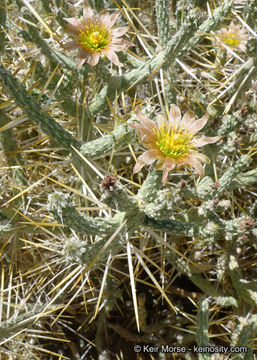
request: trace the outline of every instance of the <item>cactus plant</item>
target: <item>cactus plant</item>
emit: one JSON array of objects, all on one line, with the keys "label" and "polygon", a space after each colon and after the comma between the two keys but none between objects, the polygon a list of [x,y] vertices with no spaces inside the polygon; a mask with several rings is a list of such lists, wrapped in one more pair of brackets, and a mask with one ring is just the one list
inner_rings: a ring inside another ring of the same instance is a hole
[{"label": "cactus plant", "polygon": [[[256,6],[251,2],[240,1],[192,2],[159,0],[153,1],[88,1],[86,5],[70,0],[0,1],[0,126],[1,174],[0,213],[1,255],[0,352],[7,359],[29,358],[104,359],[114,357],[147,359],[152,345],[160,359],[170,359],[171,345],[177,347],[172,356],[178,359],[224,359],[221,344],[242,349],[241,354],[230,352],[227,359],[253,359],[255,349],[257,284],[256,279],[256,115],[257,109],[254,88],[256,73]],[[219,355],[211,354],[211,347],[219,349]],[[160,350],[163,345],[170,347],[168,353]],[[207,350],[196,355],[195,347]],[[204,136],[197,136],[204,126]],[[71,52],[71,48],[80,50],[78,54]],[[195,151],[205,145],[200,154]]]}]

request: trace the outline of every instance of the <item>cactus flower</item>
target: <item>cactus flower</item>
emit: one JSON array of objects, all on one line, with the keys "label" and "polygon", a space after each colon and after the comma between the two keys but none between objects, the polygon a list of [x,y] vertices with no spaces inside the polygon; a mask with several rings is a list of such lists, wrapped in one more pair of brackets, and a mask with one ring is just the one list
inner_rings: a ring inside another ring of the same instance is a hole
[{"label": "cactus flower", "polygon": [[128,30],[128,26],[112,29],[112,28],[120,14],[119,10],[110,15],[106,10],[100,12],[97,17],[95,17],[93,11],[89,6],[84,9],[82,19],[78,20],[74,18],[64,18],[68,23],[66,26],[66,31],[75,39],[63,45],[65,49],[78,49],[78,58],[77,67],[81,67],[86,61],[89,65],[94,66],[98,64],[101,55],[105,56],[118,66],[122,66],[124,65],[120,62],[116,53],[118,51],[124,50],[129,46],[134,45],[121,38]]},{"label": "cactus flower", "polygon": [[195,121],[195,116],[193,112],[189,111],[181,118],[181,113],[179,108],[175,104],[171,105],[168,119],[164,114],[158,114],[155,122],[142,113],[137,111],[136,115],[142,123],[133,123],[128,125],[140,131],[143,145],[147,150],[143,154],[139,156],[134,169],[134,173],[138,173],[144,165],[150,165],[157,159],[156,169],[163,170],[162,182],[165,183],[169,172],[174,169],[186,166],[193,167],[202,178],[204,175],[204,170],[202,164],[209,162],[209,158],[205,155],[196,151],[196,149],[208,144],[217,142],[221,137],[209,137],[203,136],[199,138],[194,136],[206,125],[208,118],[208,113],[201,118]]},{"label": "cactus flower", "polygon": [[219,42],[218,43],[226,45],[229,48],[233,50],[239,50],[244,52],[246,51],[246,47],[247,41],[250,35],[249,34],[246,30],[241,27],[241,25],[235,25],[233,21],[232,21],[229,26],[228,28],[223,28],[218,31],[215,35],[215,39]]}]

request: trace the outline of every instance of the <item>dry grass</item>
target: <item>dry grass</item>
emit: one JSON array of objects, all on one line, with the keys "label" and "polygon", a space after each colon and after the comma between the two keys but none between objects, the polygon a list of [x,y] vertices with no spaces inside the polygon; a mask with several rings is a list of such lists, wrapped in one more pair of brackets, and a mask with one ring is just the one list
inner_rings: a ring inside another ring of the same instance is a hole
[{"label": "dry grass", "polygon": [[[154,215],[158,221],[178,220],[206,225],[203,235],[188,236],[141,227],[131,234],[126,229],[130,216],[107,238],[104,246],[85,264],[81,259],[81,248],[102,239],[99,235],[81,233],[55,220],[49,208],[49,195],[59,191],[66,195],[78,211],[93,218],[105,218],[119,214],[119,208],[106,203],[101,183],[107,174],[115,176],[119,185],[128,196],[136,196],[149,171],[146,167],[138,175],[133,175],[134,162],[144,149],[137,139],[96,157],[79,156],[75,145],[73,152],[41,129],[5,86],[0,81],[0,136],[1,142],[0,165],[0,235],[1,274],[0,287],[0,359],[139,359],[254,359],[252,349],[256,349],[257,316],[256,203],[256,112],[256,26],[252,4],[235,4],[221,24],[227,25],[232,20],[246,26],[251,36],[246,53],[235,52],[227,59],[225,50],[217,46],[211,33],[196,34],[202,39],[166,67],[151,69],[142,82],[134,81],[123,91],[116,89],[96,113],[88,110],[95,105],[110,77],[124,74],[156,57],[161,52],[161,40],[158,35],[153,1],[92,1],[96,8],[122,9],[121,25],[130,24],[128,39],[136,45],[119,57],[126,65],[121,69],[103,60],[95,69],[86,65],[79,72],[74,66],[75,53],[65,51],[61,45],[68,40],[62,18],[79,15],[84,5],[81,1],[0,0],[0,19],[3,25],[0,40],[1,62],[25,88],[27,92],[41,107],[43,113],[47,113],[81,144],[110,134],[116,127],[131,119],[137,106],[153,118],[158,112],[167,110],[171,102],[177,102],[183,113],[190,108],[199,116],[208,110],[211,116],[205,134],[209,136],[224,135],[221,142],[205,149],[212,162],[204,168],[214,184],[199,191],[202,182],[189,168],[173,172],[156,196]],[[233,346],[248,346],[248,354],[197,354],[192,351],[185,353],[134,353],[134,344],[182,346],[192,350],[194,345]],[[168,1],[170,14],[170,33],[173,37],[193,7],[200,6],[201,25],[222,2],[184,1]],[[223,177],[244,154],[250,156],[230,180]],[[119,235],[123,239],[118,252],[109,250]],[[219,226],[218,233],[208,227],[214,223]]]}]

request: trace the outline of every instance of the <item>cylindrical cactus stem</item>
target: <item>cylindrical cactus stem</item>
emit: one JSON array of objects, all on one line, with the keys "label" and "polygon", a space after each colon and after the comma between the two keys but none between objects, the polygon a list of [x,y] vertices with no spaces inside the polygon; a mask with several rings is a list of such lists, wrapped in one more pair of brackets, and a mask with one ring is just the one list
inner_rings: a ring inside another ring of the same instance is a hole
[{"label": "cylindrical cactus stem", "polygon": [[53,119],[50,115],[45,112],[43,112],[41,106],[36,102],[32,96],[28,95],[26,90],[22,84],[20,84],[18,80],[12,76],[10,72],[2,65],[0,65],[0,77],[3,81],[4,85],[6,89],[15,100],[17,105],[23,109],[30,119],[34,122],[50,137],[58,142],[62,146],[66,148],[70,149],[72,145],[77,148],[79,147],[79,142],[75,138]]},{"label": "cylindrical cactus stem", "polygon": [[[96,76],[98,77],[99,81],[110,82],[110,78],[112,78],[112,76],[105,62],[101,61],[94,68]],[[115,78],[114,76],[113,78]]]},{"label": "cylindrical cactus stem", "polygon": [[[20,192],[20,188],[27,185],[26,178],[20,166],[23,164],[22,155],[18,151],[18,147],[12,129],[8,129],[0,133],[0,141],[2,145],[6,159],[8,164],[11,169],[10,172],[13,179],[12,183],[14,186],[10,188],[14,195],[16,195]],[[17,219],[20,215],[15,209],[14,205],[21,206],[23,200],[20,196],[13,201],[13,205],[10,209],[10,213],[9,214],[13,221]],[[3,108],[0,112],[0,127],[2,127],[7,124],[8,124],[9,120]]]},{"label": "cylindrical cactus stem", "polygon": [[80,153],[86,157],[96,157],[103,156],[114,148],[117,149],[121,147],[129,142],[135,141],[136,137],[136,133],[134,129],[125,124],[123,124],[116,127],[110,135],[106,135],[98,139],[83,144],[80,149]]},{"label": "cylindrical cactus stem", "polygon": [[[133,217],[129,218],[125,218],[127,214],[125,212],[116,214],[114,221],[120,221],[120,224],[110,232],[108,231],[108,235],[99,237],[94,243],[87,243],[76,238],[69,238],[65,239],[62,253],[66,258],[69,261],[76,263],[81,263],[87,266],[87,269],[94,269],[99,267],[102,263],[106,261],[110,253],[114,255],[121,251],[127,240],[139,227],[144,216],[143,214],[137,214]],[[101,224],[96,224],[98,227],[94,229],[94,233],[101,234],[102,232],[100,228]]]},{"label": "cylindrical cactus stem", "polygon": [[244,351],[240,354],[237,355],[237,359],[240,360],[252,360],[253,358],[253,339],[256,338],[257,330],[257,315],[255,314],[250,314],[252,315],[246,317],[246,318],[241,317],[239,318],[239,322],[237,327],[233,333],[232,338],[233,336],[233,341],[231,345],[232,346],[244,347]]},{"label": "cylindrical cactus stem", "polygon": [[115,231],[124,220],[124,213],[119,213],[112,218],[94,218],[81,214],[77,211],[69,200],[69,197],[59,192],[50,195],[48,201],[48,207],[50,211],[58,222],[71,228],[78,232],[83,234],[100,235],[107,235],[115,232]]},{"label": "cylindrical cactus stem", "polygon": [[7,4],[6,4],[5,0],[0,0],[0,52],[1,54],[4,50],[5,39],[5,35],[6,17],[6,8]]},{"label": "cylindrical cactus stem", "polygon": [[[188,44],[198,30],[198,26],[199,26],[203,17],[203,15],[197,8],[190,10],[184,22],[176,34],[174,34],[168,42],[165,48],[164,53],[164,61],[162,65],[163,68],[169,68],[176,58],[176,57],[180,56],[185,53],[185,44]],[[191,49],[187,49],[188,52]],[[179,37],[179,42],[178,39],[178,35]]]},{"label": "cylindrical cactus stem", "polygon": [[235,289],[238,294],[244,301],[250,305],[255,306],[256,306],[257,294],[257,292],[248,288],[244,281],[241,273],[239,269],[239,265],[235,256],[233,255],[229,255],[229,261],[228,265],[229,273],[233,285]]},{"label": "cylindrical cactus stem", "polygon": [[235,188],[239,188],[243,186],[252,186],[256,185],[257,181],[257,168],[238,174],[236,179],[231,184],[232,187]]},{"label": "cylindrical cactus stem", "polygon": [[[23,164],[22,157],[20,153],[18,153],[18,148],[12,129],[7,129],[0,134],[0,140],[9,166],[11,167],[18,166]],[[24,175],[21,169],[19,168],[15,168],[11,170],[15,180],[14,183],[17,186],[26,186],[26,180]],[[2,127],[8,124],[9,120],[4,110],[0,110],[0,127]],[[18,192],[15,188],[14,190],[14,194],[18,193]]]},{"label": "cylindrical cactus stem", "polygon": [[197,186],[196,191],[196,196],[201,199],[204,200],[213,199],[216,188],[215,190],[215,184],[212,178],[208,176],[204,176],[200,181]]},{"label": "cylindrical cactus stem", "polygon": [[257,73],[257,58],[250,58],[242,67],[235,79],[233,86],[229,92],[229,94],[232,98],[233,93],[237,93],[237,97],[239,97],[241,93],[245,93],[249,88],[251,85],[253,80],[256,79]]},{"label": "cylindrical cactus stem", "polygon": [[230,15],[233,4],[233,0],[229,0],[231,1],[222,2],[220,6],[216,8],[208,18],[201,24],[196,33],[193,37],[191,37],[189,41],[184,44],[183,51],[187,52],[199,42],[202,38],[203,34],[209,33],[218,29],[220,25],[228,15]]},{"label": "cylindrical cactus stem", "polygon": [[124,238],[117,234],[117,236],[113,236],[103,237],[94,242],[95,243],[84,245],[86,246],[81,247],[80,252],[80,262],[84,265],[86,265],[88,270],[91,269],[97,269],[102,264],[106,262],[110,254],[114,255],[121,251],[124,245]]},{"label": "cylindrical cactus stem", "polygon": [[0,236],[10,235],[11,233],[15,233],[16,231],[16,229],[11,226],[13,225],[9,224],[0,224]]},{"label": "cylindrical cactus stem", "polygon": [[166,254],[166,257],[169,262],[181,273],[185,275],[200,289],[207,295],[215,297],[222,297],[227,294],[224,294],[220,293],[210,282],[201,276],[202,275],[198,273],[200,270],[200,266],[198,269],[196,266],[190,265],[189,264],[185,259],[177,255],[169,249]]},{"label": "cylindrical cactus stem", "polygon": [[67,238],[62,237],[63,245],[61,253],[65,258],[67,262],[72,263],[76,263],[85,265],[88,269],[93,269],[98,267],[106,261],[110,253],[115,253],[120,251],[123,245],[121,241],[121,237],[117,236],[112,238],[111,236],[107,237],[100,237],[93,243],[85,241],[79,240],[81,238],[72,236]]},{"label": "cylindrical cactus stem", "polygon": [[160,40],[162,47],[165,47],[170,37],[169,20],[169,12],[168,1],[166,0],[156,0],[156,21],[158,33],[158,37]]},{"label": "cylindrical cactus stem", "polygon": [[223,175],[220,179],[219,182],[220,185],[216,193],[217,197],[226,189],[227,189],[231,186],[230,185],[237,175],[239,174],[249,165],[251,158],[249,155],[242,155],[235,163],[235,164],[230,167]]},{"label": "cylindrical cactus stem", "polygon": [[151,166],[146,179],[144,181],[139,191],[138,192],[137,197],[146,203],[152,202],[155,198],[158,191],[161,188],[162,184],[162,172],[159,170],[155,170],[154,166]]},{"label": "cylindrical cactus stem", "polygon": [[[60,101],[60,105],[66,113],[74,117],[82,118],[81,117],[84,110],[87,119],[89,115],[87,109],[82,109],[82,105],[78,104],[77,102],[73,101],[71,95],[73,91],[74,85],[79,75],[78,72],[76,73],[72,70],[67,70],[65,73],[65,77],[59,86],[58,90],[55,95],[56,99]],[[41,83],[47,82],[49,75],[44,69],[41,63],[37,61],[37,64],[35,72],[38,78],[41,78]],[[48,88],[53,91],[54,91],[60,79],[61,75],[57,74],[53,78],[51,82],[49,83]]]},{"label": "cylindrical cactus stem", "polygon": [[117,179],[113,176],[107,175],[104,179],[101,185],[104,190],[104,193],[100,200],[113,209],[118,210],[121,212],[125,211],[128,216],[134,216],[138,213],[139,209],[138,204],[135,197],[128,195],[127,191],[120,186],[116,182]]},{"label": "cylindrical cactus stem", "polygon": [[[32,306],[27,304],[26,307],[26,311],[25,309],[19,312],[21,313],[16,316],[13,316],[9,319],[1,323],[0,332],[0,340],[6,338],[10,337],[15,334],[20,332],[23,329],[25,329],[32,324],[37,319],[40,314],[42,314],[42,310],[46,307],[47,304],[42,304],[42,303],[39,305],[34,305],[32,310],[28,310],[28,306],[30,309]],[[54,309],[57,305],[51,305],[50,308]]]},{"label": "cylindrical cactus stem", "polygon": [[240,124],[240,118],[234,114],[233,115],[229,114],[223,117],[222,118],[222,123],[219,128],[217,132],[217,135],[221,136],[226,135],[235,130]]},{"label": "cylindrical cactus stem", "polygon": [[[222,179],[223,187],[226,183],[227,179],[229,179],[229,184],[228,186],[230,190],[239,188],[243,186],[254,186],[257,182],[257,169],[253,169],[246,172],[241,172],[233,176],[234,172],[234,167],[233,170],[230,167],[224,174],[218,183],[215,183],[211,177],[206,176],[200,180],[199,184],[197,185],[196,194],[188,188],[182,188],[182,192],[183,196],[192,198],[197,197],[203,200],[214,199],[212,198],[217,197],[217,189],[220,195],[220,183]],[[230,181],[231,178],[231,183]]]},{"label": "cylindrical cactus stem", "polygon": [[197,225],[193,223],[189,223],[173,220],[155,220],[146,216],[146,217],[142,225],[149,228],[169,233],[185,235],[186,236],[193,236],[197,234],[198,232],[196,231],[197,227]]},{"label": "cylindrical cactus stem", "polygon": [[[197,345],[202,347],[203,346],[207,346],[209,342],[208,330],[209,328],[209,308],[208,299],[206,298],[201,298],[198,305],[197,322]],[[205,360],[210,359],[210,358],[209,354],[201,354],[202,356],[198,359]]]},{"label": "cylindrical cactus stem", "polygon": [[215,300],[217,304],[223,307],[229,307],[234,306],[232,307],[238,308],[239,305],[237,299],[231,296],[218,296],[220,297],[215,297]]},{"label": "cylindrical cactus stem", "polygon": [[[220,223],[219,221],[217,225],[217,222],[209,221],[204,224],[194,223],[190,223],[174,220],[156,220],[147,216],[146,216],[142,225],[153,229],[173,234],[189,236],[197,236],[201,238],[206,239],[212,242],[219,237],[222,231],[219,225]],[[219,219],[217,215],[213,214],[214,215]]]}]

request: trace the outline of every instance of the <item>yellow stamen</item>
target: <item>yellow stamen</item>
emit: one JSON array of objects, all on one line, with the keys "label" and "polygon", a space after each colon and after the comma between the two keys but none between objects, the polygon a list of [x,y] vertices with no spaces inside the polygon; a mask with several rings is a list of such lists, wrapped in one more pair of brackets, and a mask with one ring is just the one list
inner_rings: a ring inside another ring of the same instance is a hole
[{"label": "yellow stamen", "polygon": [[85,26],[85,29],[80,31],[79,37],[79,41],[82,47],[86,50],[95,52],[99,52],[105,49],[107,49],[111,42],[111,36],[109,31],[104,28],[105,27],[99,24],[100,23],[94,22],[96,23],[92,23],[88,26]]},{"label": "yellow stamen", "polygon": [[242,41],[235,36],[237,35],[232,32],[229,32],[226,36],[222,36],[222,38],[223,42],[230,46],[237,47],[240,43]]},{"label": "yellow stamen", "polygon": [[160,129],[156,130],[156,135],[157,139],[156,144],[159,149],[165,156],[170,158],[177,159],[187,154],[188,154],[189,150],[193,148],[193,144],[191,143],[192,137],[191,133],[186,129],[181,129],[177,127],[168,129],[162,126]]}]

